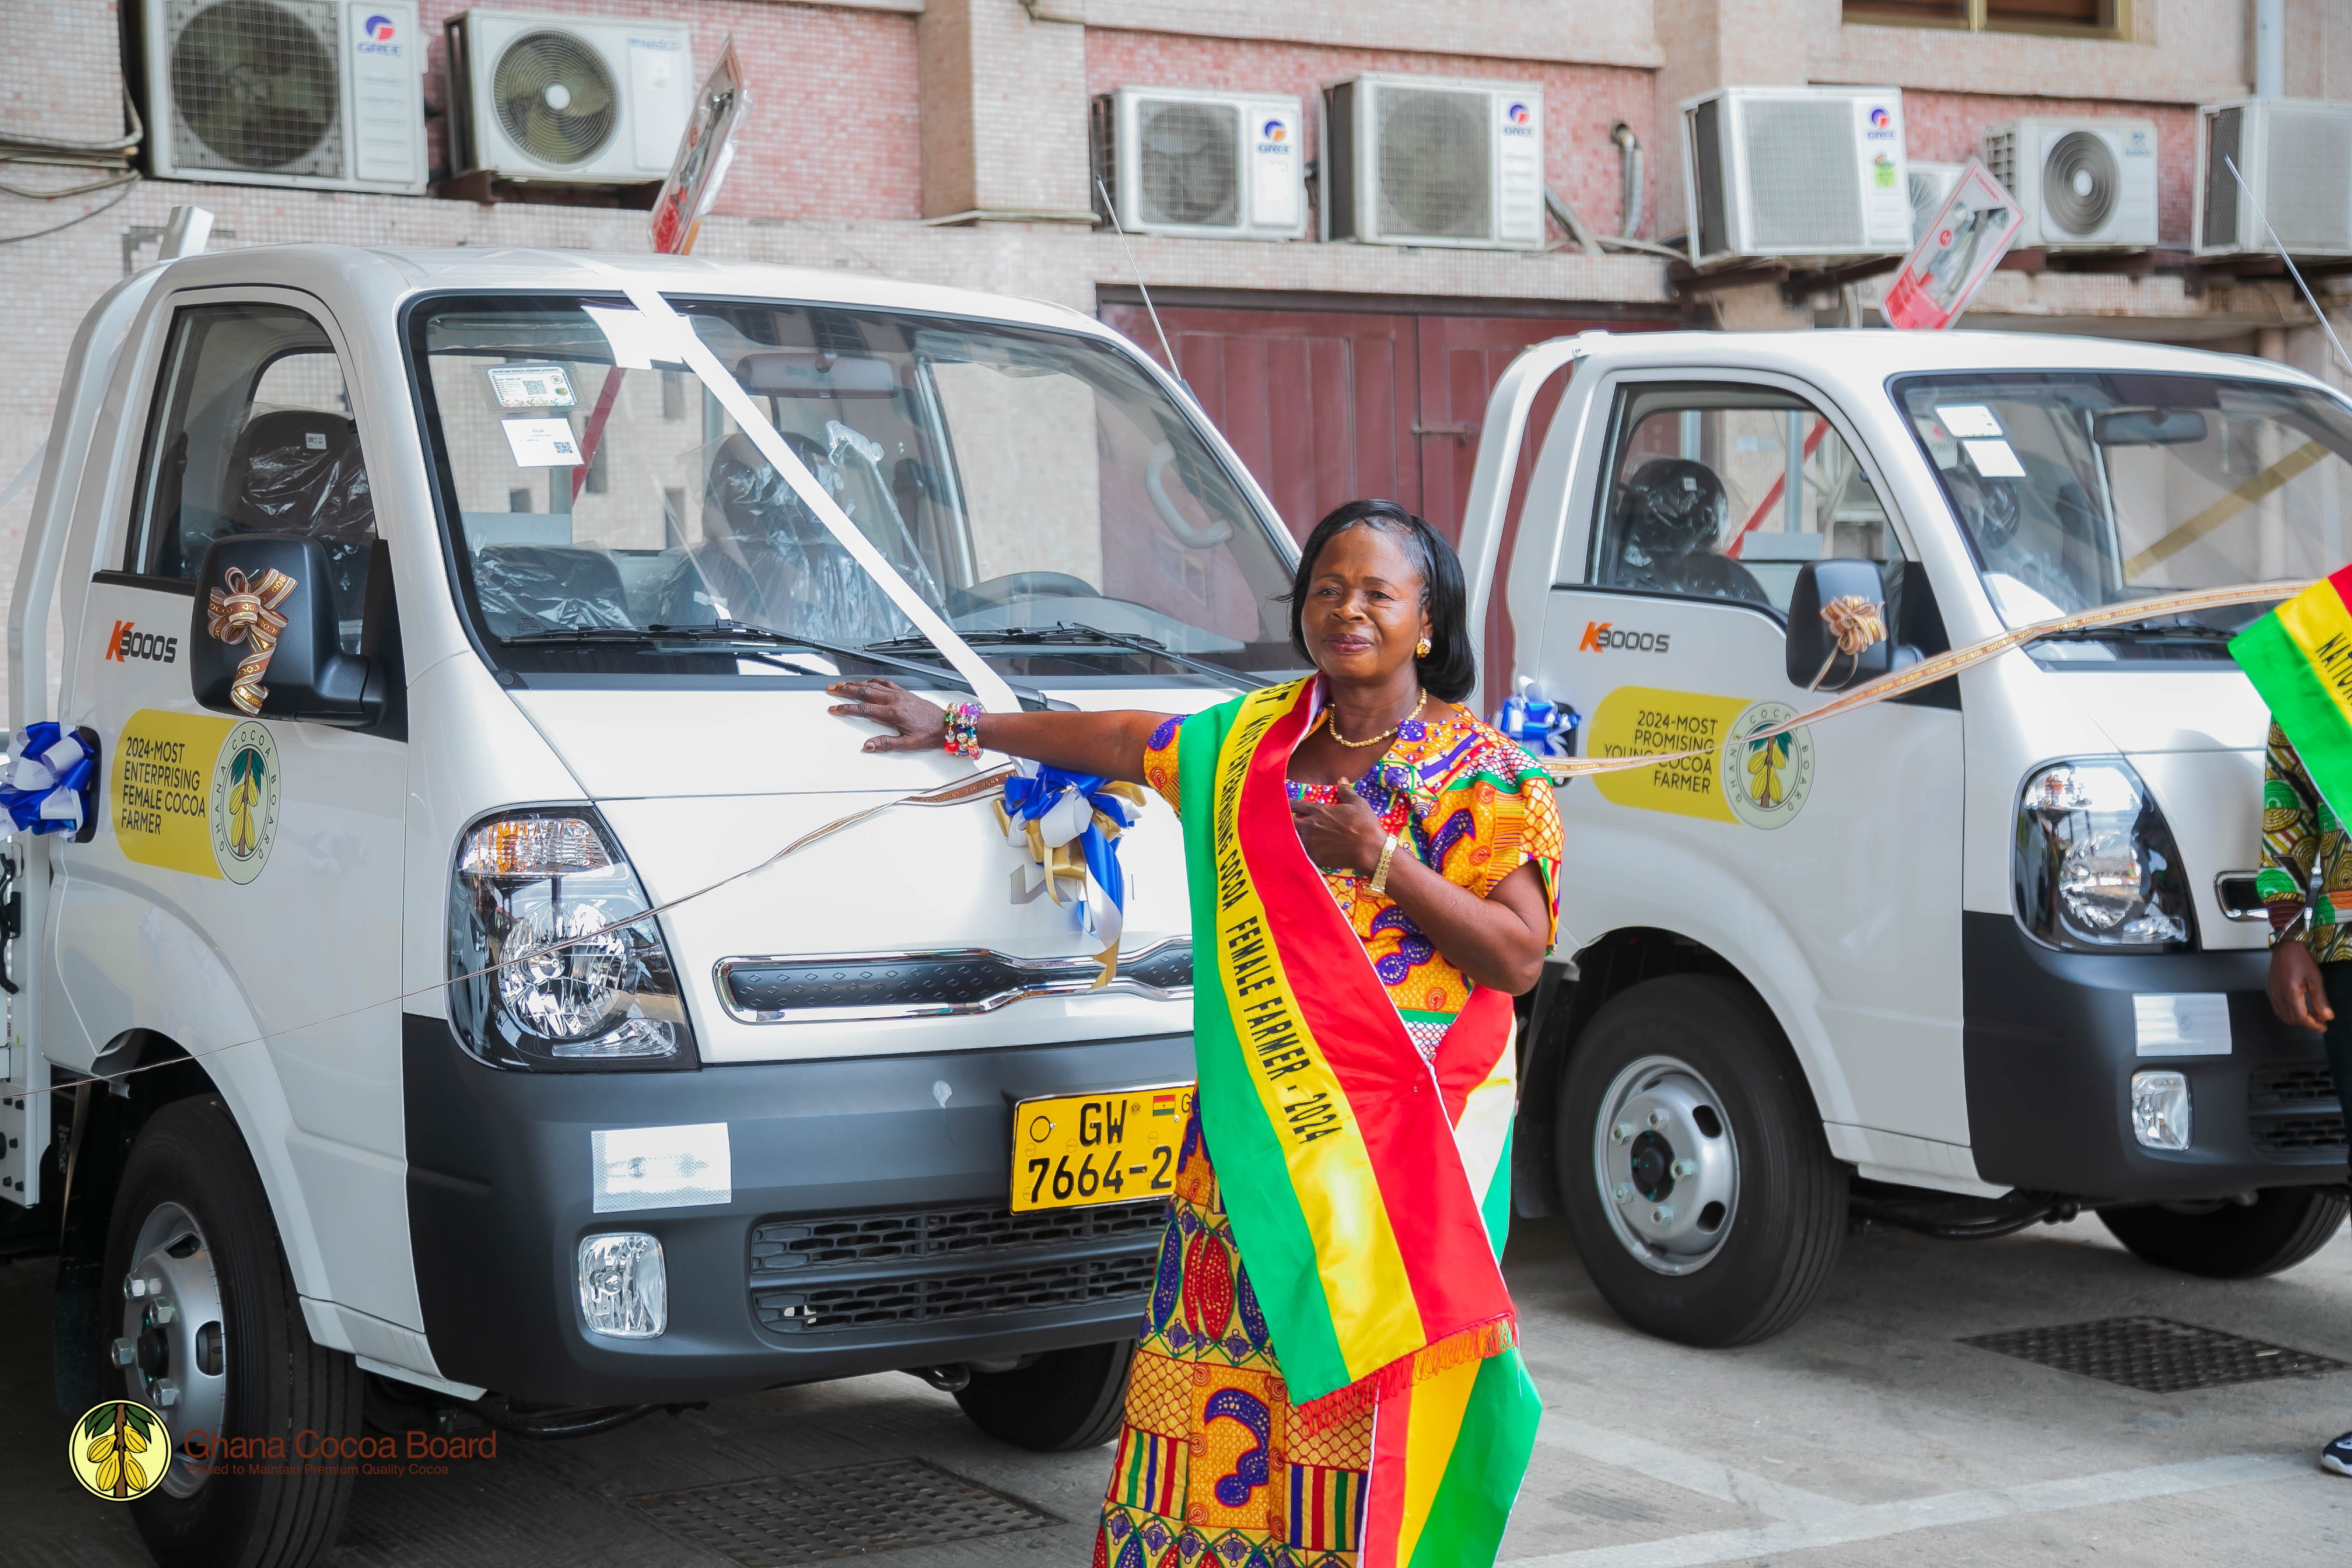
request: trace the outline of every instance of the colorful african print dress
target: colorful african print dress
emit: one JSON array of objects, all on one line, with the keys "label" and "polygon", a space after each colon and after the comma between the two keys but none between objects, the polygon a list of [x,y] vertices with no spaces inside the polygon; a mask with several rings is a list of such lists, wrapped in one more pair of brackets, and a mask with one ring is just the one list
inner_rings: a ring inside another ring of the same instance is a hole
[{"label": "colorful african print dress", "polygon": [[[1197,1109],[1182,1146],[1157,1277],[1137,1353],[1096,1551],[1095,1568],[1382,1568],[1489,1562],[1527,1456],[1514,1436],[1470,1435],[1368,1509],[1377,1450],[1402,1479],[1408,1442],[1454,1444],[1473,1391],[1509,1379],[1502,1396],[1530,1440],[1534,1394],[1508,1340],[1491,1323],[1454,1335],[1424,1354],[1303,1407],[1293,1404],[1261,1300],[1241,1256]],[[1554,907],[1561,826],[1541,766],[1493,729],[1450,705],[1433,704],[1435,716],[1408,724],[1357,791],[1408,852],[1482,897],[1522,864],[1533,861]],[[1319,875],[1353,935],[1423,1064],[1437,1065],[1449,1026],[1471,1003],[1475,987],[1395,904],[1353,872]],[[1506,1046],[1499,1096],[1465,1113],[1477,1084],[1445,1084],[1443,1069],[1428,1075],[1457,1124],[1479,1115],[1489,1124],[1490,1166],[1480,1173],[1484,1221],[1496,1256],[1507,1214],[1507,1124],[1512,1094]],[[1182,814],[1179,746],[1217,742],[1219,731],[1171,720],[1150,738],[1146,781]],[[1486,1472],[1484,1513],[1449,1539],[1448,1527],[1475,1510],[1447,1511],[1436,1471],[1457,1484],[1452,1464]],[[1310,728],[1320,690],[1299,691],[1276,767]],[[1507,999],[1485,995],[1482,1016],[1507,1029]],[[1287,785],[1290,798],[1329,798],[1329,786]],[[1260,699],[1280,708],[1289,688]],[[1207,804],[1196,783],[1192,808]]]}]

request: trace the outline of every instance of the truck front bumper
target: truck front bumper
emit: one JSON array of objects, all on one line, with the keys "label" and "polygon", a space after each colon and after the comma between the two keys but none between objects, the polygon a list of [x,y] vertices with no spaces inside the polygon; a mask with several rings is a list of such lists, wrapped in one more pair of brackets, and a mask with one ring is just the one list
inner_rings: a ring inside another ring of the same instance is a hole
[{"label": "truck front bumper", "polygon": [[[1963,916],[1964,1047],[1970,1139],[1979,1176],[1991,1183],[2102,1201],[2183,1202],[2222,1198],[2261,1188],[2342,1183],[2347,1172],[2340,1111],[2319,1035],[2285,1028],[2272,1012],[2263,990],[2268,960],[2263,951],[2139,956],[2059,952],[2030,941],[2008,915],[1969,912]],[[2227,1056],[2140,1056],[2134,997],[2147,994],[2220,994],[2227,995],[2231,1039]],[[2181,1071],[2189,1080],[2192,1111],[2190,1146],[2179,1152],[2146,1147],[2134,1135],[2130,1109],[2131,1077],[2144,1070]]]},{"label": "truck front bumper", "polygon": [[[1135,1334],[1160,1243],[1165,1205],[1150,1201],[1014,1217],[1008,1210],[1012,1106],[1023,1098],[1190,1081],[1193,1069],[1190,1035],[983,1051],[718,1067],[689,1072],[538,1074],[489,1069],[464,1052],[446,1021],[411,1016],[403,1022],[410,1237],[426,1335],[442,1376],[535,1404],[572,1406],[689,1402],[789,1384],[971,1361],[996,1361]],[[592,1131],[725,1122],[731,1153],[730,1202],[598,1215],[592,1202]],[[585,1236],[641,1231],[661,1241],[667,1280],[668,1328],[653,1340],[625,1341],[588,1333],[578,1309],[577,1256]]]}]

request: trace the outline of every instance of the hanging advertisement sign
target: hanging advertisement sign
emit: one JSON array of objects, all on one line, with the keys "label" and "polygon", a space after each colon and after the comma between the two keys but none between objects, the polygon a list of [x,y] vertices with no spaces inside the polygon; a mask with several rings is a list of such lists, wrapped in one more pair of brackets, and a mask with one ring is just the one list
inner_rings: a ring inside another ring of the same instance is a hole
[{"label": "hanging advertisement sign", "polygon": [[701,220],[709,213],[734,157],[736,137],[749,113],[750,101],[731,36],[723,43],[717,63],[700,90],[682,138],[671,171],[658,193],[651,216],[651,247],[656,254],[684,255],[690,252]]},{"label": "hanging advertisement sign", "polygon": [[1935,218],[1924,230],[1886,292],[1881,309],[1890,327],[1944,331],[1955,323],[1982,282],[2021,232],[2022,210],[1978,158],[1969,160]]}]

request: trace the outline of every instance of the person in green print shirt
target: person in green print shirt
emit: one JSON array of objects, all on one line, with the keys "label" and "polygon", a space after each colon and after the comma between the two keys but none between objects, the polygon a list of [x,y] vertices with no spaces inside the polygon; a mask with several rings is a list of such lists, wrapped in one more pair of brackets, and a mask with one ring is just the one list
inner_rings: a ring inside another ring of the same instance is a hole
[{"label": "person in green print shirt", "polygon": [[[2322,1031],[2339,1100],[2352,1090],[2352,848],[2344,826],[2319,793],[2283,729],[2274,721],[2269,729],[2263,802],[2263,846],[2258,887],[2272,925],[2267,994],[2277,1015],[2290,1026]],[[2352,1477],[2352,1431],[2327,1444],[2319,1459],[2323,1469]]]}]

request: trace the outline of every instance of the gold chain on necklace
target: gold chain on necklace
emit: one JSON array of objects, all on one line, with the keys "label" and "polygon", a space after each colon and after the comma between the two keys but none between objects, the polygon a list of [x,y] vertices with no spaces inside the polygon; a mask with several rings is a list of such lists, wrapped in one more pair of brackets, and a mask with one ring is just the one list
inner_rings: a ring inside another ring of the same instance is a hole
[{"label": "gold chain on necklace", "polygon": [[1324,711],[1331,739],[1348,749],[1362,749],[1393,739],[1404,722],[1410,722],[1416,719],[1426,702],[1426,689],[1422,689],[1413,710],[1390,730],[1370,739],[1361,741],[1349,741],[1339,734],[1336,723],[1336,706],[1325,708]]}]

